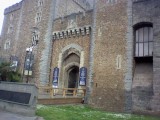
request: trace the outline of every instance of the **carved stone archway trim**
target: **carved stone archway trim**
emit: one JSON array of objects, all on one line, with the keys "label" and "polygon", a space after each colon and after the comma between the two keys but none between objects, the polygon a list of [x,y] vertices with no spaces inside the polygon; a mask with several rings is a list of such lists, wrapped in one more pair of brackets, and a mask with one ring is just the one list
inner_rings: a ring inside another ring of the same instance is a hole
[{"label": "carved stone archway trim", "polygon": [[[69,63],[69,64],[65,66],[63,71],[64,73],[63,72],[63,77],[66,76],[67,78],[66,79],[68,80],[69,79],[68,76],[69,78],[68,74],[72,69],[70,68],[74,67],[78,67],[79,69],[79,63],[73,62],[71,63]],[[67,80],[66,82],[64,78],[62,82],[64,83],[64,87],[67,87],[68,86],[68,82]]]},{"label": "carved stone archway trim", "polygon": [[[82,47],[78,45],[73,43],[74,44],[67,45],[69,46],[64,47],[59,55],[58,66],[60,72],[59,75],[60,80],[61,78],[60,82],[60,86],[58,87],[64,87],[65,85],[64,86],[64,81],[62,75],[64,75],[65,68],[66,70],[68,68],[69,70],[69,66],[72,67],[70,66],[71,64],[67,65],[68,66],[64,66],[66,67],[62,69],[62,65],[64,58],[63,56],[67,50],[72,49],[74,49],[74,51],[70,53],[74,53],[77,55],[80,57],[80,63],[78,63],[72,62],[72,66],[73,65],[78,66],[76,67],[80,67],[79,68],[84,66],[84,52]],[[77,51],[79,54],[77,54],[75,52]]]}]

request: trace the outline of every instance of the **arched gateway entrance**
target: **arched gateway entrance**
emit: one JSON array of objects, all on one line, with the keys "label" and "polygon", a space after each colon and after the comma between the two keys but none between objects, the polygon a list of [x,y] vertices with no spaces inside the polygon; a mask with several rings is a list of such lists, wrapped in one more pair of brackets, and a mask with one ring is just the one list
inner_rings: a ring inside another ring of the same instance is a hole
[{"label": "arched gateway entrance", "polygon": [[72,48],[71,48],[67,50],[63,56],[62,68],[63,72],[61,73],[63,73],[62,78],[63,87],[66,88],[78,88],[79,76],[79,72],[80,58],[80,54],[76,49]]},{"label": "arched gateway entrance", "polygon": [[78,86],[79,70],[79,67],[78,66],[75,66],[71,67],[68,71],[68,81],[67,79],[68,84],[68,88],[77,88]]}]

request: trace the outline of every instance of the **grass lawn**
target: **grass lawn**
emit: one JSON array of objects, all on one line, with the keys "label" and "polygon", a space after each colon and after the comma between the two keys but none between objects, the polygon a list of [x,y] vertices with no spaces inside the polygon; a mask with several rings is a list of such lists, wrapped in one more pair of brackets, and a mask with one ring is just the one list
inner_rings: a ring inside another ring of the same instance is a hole
[{"label": "grass lawn", "polygon": [[39,116],[43,117],[46,120],[160,120],[160,118],[145,116],[142,115],[140,116],[128,114],[119,114],[109,113],[104,111],[100,111],[95,109],[93,109],[87,106],[81,105],[68,105],[54,106],[50,106],[38,105],[37,108],[36,114]]}]

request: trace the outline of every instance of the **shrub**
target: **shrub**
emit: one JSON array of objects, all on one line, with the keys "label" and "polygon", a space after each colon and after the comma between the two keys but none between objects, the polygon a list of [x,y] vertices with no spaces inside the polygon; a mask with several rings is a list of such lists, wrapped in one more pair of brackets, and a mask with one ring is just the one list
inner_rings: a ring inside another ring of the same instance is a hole
[{"label": "shrub", "polygon": [[11,67],[11,63],[7,62],[2,62],[0,65],[0,79],[1,81],[16,82],[21,82],[21,75],[18,71],[17,69],[17,71],[13,71],[13,69]]}]

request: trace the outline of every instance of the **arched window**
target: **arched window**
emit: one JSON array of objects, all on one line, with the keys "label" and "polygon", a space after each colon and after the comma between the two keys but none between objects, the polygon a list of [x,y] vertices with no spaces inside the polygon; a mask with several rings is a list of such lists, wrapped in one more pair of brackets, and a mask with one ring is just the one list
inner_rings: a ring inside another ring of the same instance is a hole
[{"label": "arched window", "polygon": [[38,0],[38,6],[43,6],[43,2],[45,1],[41,0]]},{"label": "arched window", "polygon": [[152,24],[143,24],[137,27],[135,27],[135,57],[152,57],[153,55],[153,29]]},{"label": "arched window", "polygon": [[38,12],[37,13],[35,19],[35,23],[37,23],[41,21],[42,16],[42,12],[40,11]]}]

